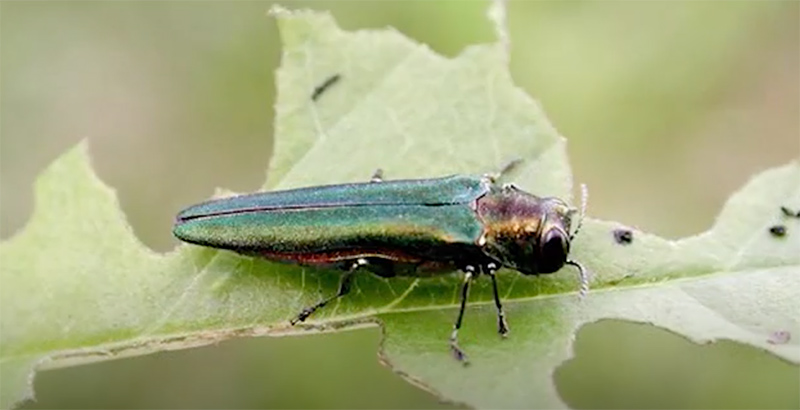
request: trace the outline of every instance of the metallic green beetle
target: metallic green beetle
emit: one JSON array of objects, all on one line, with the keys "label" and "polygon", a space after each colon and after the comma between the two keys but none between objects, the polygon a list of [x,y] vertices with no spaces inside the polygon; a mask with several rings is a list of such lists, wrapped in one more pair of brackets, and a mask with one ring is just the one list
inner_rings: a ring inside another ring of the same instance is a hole
[{"label": "metallic green beetle", "polygon": [[[471,280],[482,272],[492,278],[499,334],[506,336],[508,330],[497,288],[496,271],[503,266],[527,275],[549,274],[557,271],[566,264],[576,266],[580,274],[582,296],[588,290],[588,275],[581,264],[568,258],[570,243],[580,226],[571,232],[572,217],[578,211],[557,198],[541,198],[525,192],[511,184],[499,185],[493,175],[475,176],[458,175],[428,179],[383,181],[378,170],[370,182],[321,186],[244,195],[208,201],[190,207],[178,213],[173,230],[175,236],[186,242],[258,256],[277,261],[339,268],[345,270],[337,294],[305,309],[291,321],[292,325],[302,321],[331,301],[348,293],[353,273],[362,267],[381,277],[405,276],[424,277],[460,270],[465,272],[459,311],[450,340],[450,347],[457,360],[467,363],[466,356],[457,343]],[[585,187],[583,205],[585,210]]]}]

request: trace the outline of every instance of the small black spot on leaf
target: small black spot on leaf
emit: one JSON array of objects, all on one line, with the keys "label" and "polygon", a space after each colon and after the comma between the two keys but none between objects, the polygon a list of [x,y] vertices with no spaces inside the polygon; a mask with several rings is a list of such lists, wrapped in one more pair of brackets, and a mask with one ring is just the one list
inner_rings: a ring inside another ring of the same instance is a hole
[{"label": "small black spot on leaf", "polygon": [[775,225],[771,227],[770,226],[769,231],[773,236],[778,237],[784,237],[786,234],[786,227],[783,225]]},{"label": "small black spot on leaf", "polygon": [[625,228],[618,228],[613,231],[613,235],[616,243],[623,245],[627,245],[632,243],[634,238],[633,232],[629,229]]}]

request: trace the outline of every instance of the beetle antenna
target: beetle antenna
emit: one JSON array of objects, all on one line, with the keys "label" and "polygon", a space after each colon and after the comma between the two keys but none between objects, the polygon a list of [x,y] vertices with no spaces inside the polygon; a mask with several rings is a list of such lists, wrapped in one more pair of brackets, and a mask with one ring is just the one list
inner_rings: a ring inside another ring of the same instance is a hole
[{"label": "beetle antenna", "polygon": [[565,263],[569,265],[574,266],[579,270],[580,284],[580,298],[583,299],[588,292],[589,288],[589,276],[588,272],[579,262],[572,260],[567,260]]},{"label": "beetle antenna", "polygon": [[585,184],[581,184],[581,206],[580,213],[577,226],[573,232],[570,236],[570,241],[572,241],[577,234],[581,229],[586,210],[587,206],[588,198],[588,189]]}]

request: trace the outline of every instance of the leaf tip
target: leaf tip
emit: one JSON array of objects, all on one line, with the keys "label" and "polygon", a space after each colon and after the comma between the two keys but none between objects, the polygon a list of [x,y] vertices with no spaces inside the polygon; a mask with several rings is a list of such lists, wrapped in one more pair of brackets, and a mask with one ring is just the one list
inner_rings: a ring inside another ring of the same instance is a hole
[{"label": "leaf tip", "polygon": [[319,38],[328,38],[333,34],[341,31],[329,11],[318,11],[307,9],[289,9],[279,5],[275,4],[268,11],[268,15],[276,19],[283,45],[285,50],[294,46],[298,46],[306,44],[310,39]]},{"label": "leaf tip", "polygon": [[510,36],[508,31],[507,18],[507,13],[506,0],[493,0],[490,5],[487,11],[487,17],[493,24],[498,41],[504,52],[506,60],[510,54]]}]

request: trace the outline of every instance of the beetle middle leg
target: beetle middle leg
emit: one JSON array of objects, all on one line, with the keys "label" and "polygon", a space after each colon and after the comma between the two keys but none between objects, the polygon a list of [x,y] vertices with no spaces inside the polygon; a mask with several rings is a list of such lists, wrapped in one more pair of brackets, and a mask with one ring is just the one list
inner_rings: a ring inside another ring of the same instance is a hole
[{"label": "beetle middle leg", "polygon": [[339,290],[336,294],[321,301],[315,305],[303,309],[300,314],[289,322],[293,326],[299,322],[303,322],[312,314],[317,310],[325,306],[332,301],[349,293],[352,281],[352,278],[356,270],[367,263],[366,259],[358,259],[342,277],[339,286]]},{"label": "beetle middle leg", "polygon": [[467,357],[463,350],[458,345],[458,332],[460,329],[467,302],[470,284],[476,272],[474,266],[466,266],[464,269],[465,274],[462,287],[460,309],[450,337],[450,348],[456,360],[460,361],[466,365],[468,361]]},{"label": "beetle middle leg", "polygon": [[499,295],[496,276],[497,267],[493,262],[485,266],[485,272],[491,277],[493,288],[493,294],[497,312],[498,326],[498,332],[502,337],[506,337],[509,331],[504,312]]},{"label": "beetle middle leg", "polygon": [[514,171],[518,166],[524,162],[522,158],[514,158],[509,161],[502,166],[501,169],[491,173],[484,174],[484,178],[488,179],[489,181],[493,183]]},{"label": "beetle middle leg", "polygon": [[383,170],[379,168],[378,168],[373,174],[370,179],[370,182],[375,183],[383,182],[384,181]]}]

